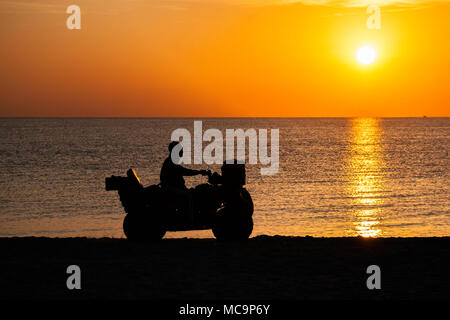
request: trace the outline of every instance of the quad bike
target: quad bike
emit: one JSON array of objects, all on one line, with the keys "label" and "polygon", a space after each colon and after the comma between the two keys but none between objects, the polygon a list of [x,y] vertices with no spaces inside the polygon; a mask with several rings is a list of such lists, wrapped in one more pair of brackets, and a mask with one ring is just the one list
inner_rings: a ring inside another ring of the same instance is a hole
[{"label": "quad bike", "polygon": [[160,240],[169,231],[207,230],[211,228],[217,240],[243,240],[248,239],[252,232],[253,226],[252,214],[254,209],[252,199],[248,191],[244,188],[246,177],[245,164],[238,164],[236,160],[233,164],[224,163],[221,169],[222,175],[208,173],[208,183],[201,184],[185,192],[190,198],[189,205],[180,205],[178,199],[179,195],[172,190],[164,188],[160,185],[143,186],[133,169],[128,169],[126,177],[112,176],[105,179],[106,190],[117,190],[126,214],[123,224],[124,232],[128,240],[145,241]]}]

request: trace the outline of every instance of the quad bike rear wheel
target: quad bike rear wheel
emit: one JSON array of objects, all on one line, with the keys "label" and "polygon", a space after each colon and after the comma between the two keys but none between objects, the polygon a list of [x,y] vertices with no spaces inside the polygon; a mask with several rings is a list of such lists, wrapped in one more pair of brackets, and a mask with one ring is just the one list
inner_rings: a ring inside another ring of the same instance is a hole
[{"label": "quad bike rear wheel", "polygon": [[161,240],[164,236],[166,232],[164,221],[160,218],[158,216],[145,213],[128,213],[125,217],[123,223],[123,229],[126,236],[128,240],[134,241],[145,242],[156,241]]}]

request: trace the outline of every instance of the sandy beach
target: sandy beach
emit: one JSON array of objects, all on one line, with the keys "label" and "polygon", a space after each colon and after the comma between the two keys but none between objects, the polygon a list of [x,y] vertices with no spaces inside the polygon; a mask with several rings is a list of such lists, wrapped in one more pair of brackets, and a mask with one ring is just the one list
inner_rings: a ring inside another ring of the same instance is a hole
[{"label": "sandy beach", "polygon": [[[450,238],[383,238],[375,239],[353,238],[328,238],[259,236],[242,243],[222,243],[212,239],[166,239],[156,243],[133,243],[124,239],[56,238],[0,238],[1,258],[0,298],[61,299],[85,298],[122,299],[287,299],[449,299],[448,252]],[[66,287],[66,267],[74,264],[80,266],[82,274],[82,289],[69,291]],[[368,290],[366,286],[366,268],[373,264],[380,266],[382,290]]]}]

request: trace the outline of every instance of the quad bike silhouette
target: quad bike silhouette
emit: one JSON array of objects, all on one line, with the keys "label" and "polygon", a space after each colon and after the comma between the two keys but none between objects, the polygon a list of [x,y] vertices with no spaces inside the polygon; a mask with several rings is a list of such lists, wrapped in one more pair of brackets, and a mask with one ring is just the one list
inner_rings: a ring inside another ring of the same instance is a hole
[{"label": "quad bike silhouette", "polygon": [[221,169],[222,175],[208,173],[208,183],[202,184],[188,190],[191,200],[188,205],[180,205],[176,198],[177,194],[170,190],[164,188],[160,185],[143,186],[133,169],[128,169],[126,177],[112,176],[105,179],[106,190],[117,190],[122,204],[126,213],[123,224],[124,232],[128,240],[143,241],[160,240],[169,231],[207,230],[211,228],[217,240],[244,240],[249,238],[253,229],[253,223],[252,216],[254,207],[252,199],[249,193],[244,187],[246,178],[245,165],[235,162],[230,164],[224,163]]}]

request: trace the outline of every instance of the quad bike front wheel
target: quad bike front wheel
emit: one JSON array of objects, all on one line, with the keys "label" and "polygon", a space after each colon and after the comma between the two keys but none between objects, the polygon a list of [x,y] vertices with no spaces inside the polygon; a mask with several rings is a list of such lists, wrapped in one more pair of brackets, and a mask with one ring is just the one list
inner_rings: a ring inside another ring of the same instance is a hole
[{"label": "quad bike front wheel", "polygon": [[254,208],[252,199],[248,191],[244,188],[242,188],[237,197],[232,197],[225,205],[216,212],[215,220],[212,229],[213,233],[217,240],[230,241],[241,241],[249,238],[253,230],[253,221],[252,217]]},{"label": "quad bike front wheel", "polygon": [[253,201],[249,192],[244,188],[242,188],[237,197],[232,197],[225,205],[217,211],[212,229],[213,233],[217,240],[230,241],[241,241],[249,238],[253,230],[253,221],[252,217],[254,209]]},{"label": "quad bike front wheel", "polygon": [[218,210],[214,225],[212,229],[213,233],[217,240],[222,241],[240,241],[247,240],[250,236],[253,230],[253,220],[251,215],[244,214],[240,214],[231,208],[224,207]]},{"label": "quad bike front wheel", "polygon": [[130,213],[125,216],[123,223],[123,229],[126,236],[128,240],[135,241],[144,242],[155,241],[159,240],[163,238],[166,232],[165,227],[163,220],[153,215],[148,214],[144,213]]}]

